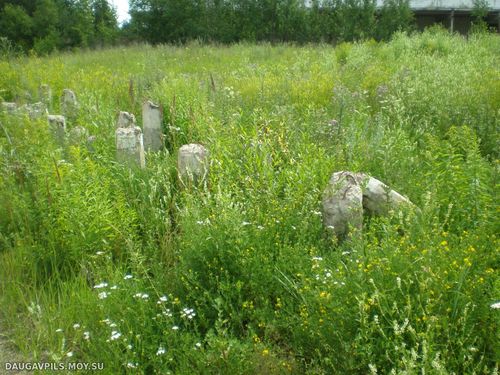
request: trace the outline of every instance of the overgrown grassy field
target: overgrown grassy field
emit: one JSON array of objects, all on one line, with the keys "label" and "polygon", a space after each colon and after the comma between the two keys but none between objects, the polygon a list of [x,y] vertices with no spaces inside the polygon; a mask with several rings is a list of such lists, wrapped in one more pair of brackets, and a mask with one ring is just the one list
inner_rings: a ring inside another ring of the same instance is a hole
[{"label": "overgrown grassy field", "polygon": [[[500,36],[479,34],[468,39],[433,29],[417,36],[396,35],[391,42],[309,46],[261,45],[158,47],[141,46],[0,62],[0,94],[5,100],[36,101],[38,85],[48,83],[56,94],[50,113],[59,113],[58,97],[64,88],[74,89],[81,105],[78,118],[68,123],[69,128],[81,125],[98,138],[91,153],[84,144],[60,148],[51,137],[46,121],[0,114],[0,320],[27,359],[61,362],[103,362],[107,374],[497,374],[500,357],[500,310],[491,306],[500,301],[498,196],[500,100]],[[420,209],[415,213],[365,219],[363,235],[340,243],[328,236],[322,227],[321,195],[332,173],[343,170],[367,172],[410,198]],[[115,121],[118,110],[133,112],[141,123],[141,105],[147,98],[163,105],[166,151],[147,155],[146,170],[130,168],[115,162]],[[176,175],[177,148],[186,143],[203,143],[211,152],[210,181],[201,188],[181,189]]]}]

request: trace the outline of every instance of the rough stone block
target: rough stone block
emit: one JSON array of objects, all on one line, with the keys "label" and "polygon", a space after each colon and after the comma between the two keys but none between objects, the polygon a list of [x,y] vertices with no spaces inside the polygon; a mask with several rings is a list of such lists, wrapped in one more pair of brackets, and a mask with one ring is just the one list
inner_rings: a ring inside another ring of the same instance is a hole
[{"label": "rough stone block", "polygon": [[343,171],[333,174],[323,195],[323,221],[326,228],[333,231],[334,234],[341,238],[345,237],[349,232],[350,228],[362,229],[363,213],[375,216],[385,215],[391,211],[400,209],[404,206],[413,207],[413,203],[407,198],[392,189],[380,181],[366,174]]},{"label": "rough stone block", "polygon": [[48,115],[48,112],[45,104],[41,102],[37,102],[37,103],[30,104],[26,104],[20,107],[18,110],[20,113],[24,113],[28,115],[29,116],[31,120],[36,120]]},{"label": "rough stone block", "polygon": [[143,135],[141,129],[136,126],[131,127],[120,127],[115,130],[116,138],[116,157],[119,162],[130,165],[137,165],[142,168],[145,168],[145,159],[143,141]]},{"label": "rough stone block", "polygon": [[148,101],[143,104],[142,110],[142,114],[144,137],[144,146],[146,151],[158,151],[163,148],[162,123],[162,112],[160,106],[155,104],[150,101]]},{"label": "rough stone block", "polygon": [[49,128],[53,135],[57,143],[61,146],[65,145],[66,131],[66,126],[65,117],[61,115],[47,115],[48,120]]},{"label": "rough stone block", "polygon": [[203,146],[199,144],[188,144],[180,147],[178,155],[178,172],[180,180],[185,184],[203,182],[207,178],[209,170],[209,151]]},{"label": "rough stone block", "polygon": [[75,94],[72,90],[68,89],[64,89],[61,98],[61,111],[65,117],[74,117],[77,115],[78,105],[77,99]]},{"label": "rough stone block", "polygon": [[13,102],[2,102],[1,110],[5,111],[10,114],[14,114],[16,112],[17,108],[17,104]]},{"label": "rough stone block", "polygon": [[326,189],[323,195],[323,222],[328,231],[332,232],[340,238],[344,237],[350,233],[351,229],[361,230],[363,221],[363,202],[362,189],[358,182],[358,178],[357,174],[349,172],[335,172],[332,176]]},{"label": "rough stone block", "polygon": [[47,108],[50,108],[52,101],[52,91],[49,85],[45,84],[41,84],[38,90],[38,92],[39,100],[46,105]]},{"label": "rough stone block", "polygon": [[120,111],[116,122],[116,128],[120,128],[135,127],[136,125],[136,120],[134,115],[130,113],[122,111]]},{"label": "rough stone block", "polygon": [[75,145],[81,144],[87,141],[88,137],[89,137],[89,133],[87,129],[81,126],[76,126],[69,131],[69,140],[70,144]]}]

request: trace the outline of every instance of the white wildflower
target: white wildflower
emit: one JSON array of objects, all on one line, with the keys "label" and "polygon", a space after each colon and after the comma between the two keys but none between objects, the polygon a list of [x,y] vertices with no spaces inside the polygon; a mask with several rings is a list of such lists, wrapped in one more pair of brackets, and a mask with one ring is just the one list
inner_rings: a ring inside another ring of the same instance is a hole
[{"label": "white wildflower", "polygon": [[100,299],[104,299],[108,297],[108,293],[104,291],[102,293],[101,291],[98,295],[99,300]]},{"label": "white wildflower", "polygon": [[127,274],[124,276],[124,280],[131,279],[133,278],[133,276],[129,274]]},{"label": "white wildflower", "polygon": [[494,303],[491,305],[489,306],[493,309],[500,309],[500,301],[495,303]]},{"label": "white wildflower", "polygon": [[192,319],[196,315],[194,311],[194,309],[188,308],[183,308],[183,311],[181,313],[181,317],[184,318]]},{"label": "white wildflower", "polygon": [[94,289],[99,289],[107,287],[109,285],[105,282],[103,282],[94,286]]},{"label": "white wildflower", "polygon": [[175,325],[173,327],[172,325],[172,330],[176,331],[177,329],[178,331],[179,327]]},{"label": "white wildflower", "polygon": [[157,304],[161,304],[168,301],[168,298],[165,296],[161,296],[157,302]]},{"label": "white wildflower", "polygon": [[80,328],[80,324],[79,323],[75,323],[73,326],[74,329],[76,329]]},{"label": "white wildflower", "polygon": [[72,357],[73,356],[73,352],[71,351],[67,353],[66,356],[68,357]]},{"label": "white wildflower", "polygon": [[83,337],[85,340],[89,340],[90,338],[90,333],[89,331],[85,331],[84,333],[83,331]]},{"label": "white wildflower", "polygon": [[157,356],[162,355],[166,353],[166,351],[164,347],[160,346],[157,351],[156,354]]}]

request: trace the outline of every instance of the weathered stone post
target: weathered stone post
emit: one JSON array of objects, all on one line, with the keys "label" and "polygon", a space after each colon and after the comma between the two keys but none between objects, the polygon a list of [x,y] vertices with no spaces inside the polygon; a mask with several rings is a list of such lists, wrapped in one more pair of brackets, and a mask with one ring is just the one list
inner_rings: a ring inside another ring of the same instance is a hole
[{"label": "weathered stone post", "polygon": [[392,210],[397,210],[405,207],[415,207],[410,200],[389,187],[380,181],[366,174],[343,171],[333,174],[323,195],[323,218],[324,226],[341,239],[345,237],[349,232],[350,228],[362,229],[363,217],[364,212],[373,216],[379,216],[388,214]]},{"label": "weathered stone post", "polygon": [[38,90],[38,92],[39,100],[43,103],[44,103],[47,108],[51,108],[52,98],[52,91],[49,85],[45,84],[41,84]]},{"label": "weathered stone post", "polygon": [[53,135],[58,145],[64,146],[65,142],[66,134],[66,126],[65,117],[60,115],[48,115],[48,120],[49,128]]},{"label": "weathered stone post", "polygon": [[327,187],[324,192],[323,197],[323,221],[326,228],[340,238],[342,238],[349,234],[351,229],[362,230],[363,214],[362,190],[357,181],[358,177],[357,174],[349,172],[335,172],[332,176]]},{"label": "weathered stone post", "polygon": [[391,210],[395,210],[403,208],[405,206],[409,207],[414,206],[410,200],[377,179],[363,174],[362,181],[360,181],[363,192],[363,207],[369,214],[378,216],[385,215]]},{"label": "weathered stone post", "polygon": [[163,146],[162,135],[162,112],[160,106],[155,104],[150,101],[148,101],[143,104],[142,109],[143,128],[144,134],[144,146],[146,151],[157,151],[161,150]]},{"label": "weathered stone post", "polygon": [[31,120],[35,120],[43,117],[48,114],[48,112],[45,104],[41,102],[37,102],[37,103],[30,104],[26,104],[19,108],[19,110],[23,113],[27,113]]},{"label": "weathered stone post", "polygon": [[199,144],[189,144],[180,146],[178,156],[178,175],[183,184],[188,185],[191,183],[197,184],[206,180],[209,170],[209,151],[203,146]]},{"label": "weathered stone post", "polygon": [[86,142],[89,136],[89,133],[87,129],[81,126],[76,126],[69,131],[69,143],[73,145],[77,145]]},{"label": "weathered stone post", "polygon": [[[133,115],[126,112],[120,112],[117,123],[117,127],[115,132],[116,138],[116,156],[118,161],[129,165],[134,164],[138,165],[141,168],[145,168],[145,160],[143,140],[143,135],[141,129],[135,125],[135,118]],[[128,125],[125,127],[120,125]]]},{"label": "weathered stone post", "polygon": [[61,111],[65,117],[76,117],[78,106],[78,105],[75,93],[71,90],[67,89],[64,89],[61,98]]},{"label": "weathered stone post", "polygon": [[17,108],[17,104],[13,102],[4,102],[0,103],[2,104],[1,108],[5,111],[10,114],[14,114],[16,112]]},{"label": "weathered stone post", "polygon": [[134,115],[127,112],[121,111],[120,110],[116,123],[116,128],[123,128],[132,127],[136,126],[136,120]]}]

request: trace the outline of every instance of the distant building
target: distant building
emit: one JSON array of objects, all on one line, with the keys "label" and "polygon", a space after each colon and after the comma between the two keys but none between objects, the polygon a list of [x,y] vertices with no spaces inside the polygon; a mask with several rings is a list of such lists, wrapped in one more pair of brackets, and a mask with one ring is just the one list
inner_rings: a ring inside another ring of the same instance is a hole
[{"label": "distant building", "polygon": [[[456,31],[465,34],[469,30],[473,20],[472,11],[474,8],[474,0],[410,0],[410,7],[413,11],[418,29],[422,30],[426,27],[436,24],[440,24],[452,31]],[[489,27],[500,31],[500,0],[486,0],[488,7],[488,14],[485,20]],[[384,0],[377,0],[377,5],[382,6]]]}]

